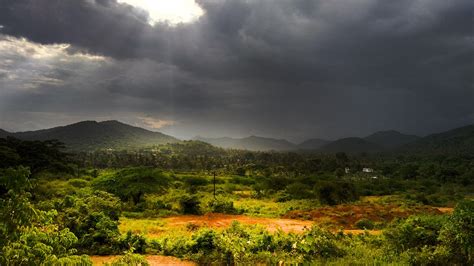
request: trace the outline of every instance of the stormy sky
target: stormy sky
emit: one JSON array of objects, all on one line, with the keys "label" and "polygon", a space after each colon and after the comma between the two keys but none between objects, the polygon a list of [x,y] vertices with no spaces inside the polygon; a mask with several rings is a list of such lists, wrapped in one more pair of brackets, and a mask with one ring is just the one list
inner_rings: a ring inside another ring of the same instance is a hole
[{"label": "stormy sky", "polygon": [[200,0],[196,2],[181,0],[151,2],[143,0],[0,0],[0,128],[12,131],[34,130],[86,120],[117,120],[184,138],[226,136],[237,137],[256,135],[283,138],[295,141],[316,137],[332,139],[349,136],[363,136],[379,130],[393,129],[422,135],[474,123],[474,0]]}]

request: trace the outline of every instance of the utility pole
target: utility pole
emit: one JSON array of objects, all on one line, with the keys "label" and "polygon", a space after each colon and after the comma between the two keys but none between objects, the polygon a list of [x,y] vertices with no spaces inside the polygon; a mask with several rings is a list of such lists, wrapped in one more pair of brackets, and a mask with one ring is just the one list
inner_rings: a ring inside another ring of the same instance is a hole
[{"label": "utility pole", "polygon": [[216,199],[216,173],[214,170],[213,175],[213,181],[214,189],[213,196],[214,194],[214,199]]}]

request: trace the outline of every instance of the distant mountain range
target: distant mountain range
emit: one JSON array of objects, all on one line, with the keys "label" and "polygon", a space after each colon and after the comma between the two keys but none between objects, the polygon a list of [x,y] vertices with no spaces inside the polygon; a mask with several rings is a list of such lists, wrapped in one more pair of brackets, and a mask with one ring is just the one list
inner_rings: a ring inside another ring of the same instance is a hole
[{"label": "distant mountain range", "polygon": [[373,143],[361,138],[351,137],[353,138],[345,138],[334,141],[327,144],[323,146],[316,151],[326,153],[335,153],[339,152],[354,153],[360,153],[365,152],[369,153],[382,151],[384,149],[380,145]]},{"label": "distant mountain range", "polygon": [[13,133],[9,133],[4,131],[0,132],[0,136],[3,134],[25,140],[43,140],[56,139],[64,143],[68,149],[73,150],[85,151],[103,149],[133,149],[162,144],[180,142],[175,138],[158,132],[154,132],[141,128],[132,126],[116,121],[106,121],[102,122],[90,121],[84,121],[74,124],[48,129],[33,131]]},{"label": "distant mountain range", "polygon": [[403,134],[397,131],[390,130],[388,131],[380,131],[368,136],[364,138],[364,140],[378,145],[386,149],[390,149],[402,146],[407,144],[412,143],[420,139],[419,136]]},{"label": "distant mountain range", "polygon": [[221,148],[243,149],[255,151],[296,151],[300,150],[305,151],[318,151],[326,153],[346,152],[347,153],[378,152],[395,148],[416,141],[419,137],[411,135],[406,135],[393,130],[391,131],[384,131],[378,132],[364,138],[345,138],[333,141],[321,139],[310,139],[299,144],[292,143],[286,140],[260,137],[253,136],[245,138],[210,138],[196,137],[195,140],[202,141]]},{"label": "distant mountain range", "polygon": [[[345,138],[332,141],[320,139],[310,139],[299,144],[295,144],[287,140],[253,136],[242,138],[210,138],[198,137],[194,139],[220,148],[249,150],[254,151],[308,151],[324,153],[330,153],[343,152],[355,154],[360,153],[391,152],[430,153],[465,153],[474,154],[474,124],[445,132],[422,137],[403,134],[394,130],[377,132],[364,138]],[[84,121],[75,124],[47,129],[34,131],[11,133],[0,129],[0,138],[10,136],[26,140],[43,140],[56,139],[64,143],[69,150],[78,151],[87,151],[109,149],[135,149],[149,147],[156,145],[181,142],[180,140],[171,136],[128,125],[117,121],[106,121],[102,122]]]},{"label": "distant mountain range", "polygon": [[459,128],[458,128],[441,133],[433,134],[426,137],[422,138],[415,142],[404,146],[400,148],[401,151],[406,152],[418,153],[441,154],[450,154],[454,153],[463,154],[474,154],[474,125],[471,125]]},{"label": "distant mountain range", "polygon": [[252,136],[244,138],[230,138],[226,137],[220,138],[204,138],[199,136],[193,139],[195,140],[202,141],[221,148],[240,149],[255,151],[271,151],[269,150],[278,151],[287,151],[296,149],[296,145],[286,140]]},{"label": "distant mountain range", "polygon": [[0,138],[5,138],[6,136],[11,135],[11,133],[4,130],[0,129]]},{"label": "distant mountain range", "polygon": [[370,153],[388,151],[392,151],[398,148],[411,143],[414,143],[421,138],[414,135],[409,135],[403,134],[397,131],[391,130],[389,131],[380,131],[363,138],[356,138],[356,137],[340,139],[322,146],[319,150],[320,152],[331,153],[339,152],[354,153]]},{"label": "distant mountain range", "polygon": [[331,141],[322,139],[310,139],[300,143],[297,147],[298,149],[305,150],[317,150],[326,145],[330,143],[331,143]]}]

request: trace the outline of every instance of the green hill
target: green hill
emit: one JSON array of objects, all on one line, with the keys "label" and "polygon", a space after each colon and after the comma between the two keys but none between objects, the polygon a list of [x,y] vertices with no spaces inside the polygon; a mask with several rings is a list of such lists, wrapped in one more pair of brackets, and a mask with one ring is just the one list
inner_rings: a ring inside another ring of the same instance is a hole
[{"label": "green hill", "polygon": [[390,130],[388,131],[383,131],[377,132],[364,138],[365,140],[378,145],[385,148],[390,149],[402,146],[403,145],[417,141],[420,137],[412,135],[403,134],[397,131]]},{"label": "green hill", "polygon": [[90,121],[85,121],[74,124],[42,130],[25,132],[13,133],[12,136],[26,140],[43,140],[56,139],[64,143],[69,150],[82,151],[87,151],[103,149],[136,149],[155,145],[178,142],[179,140],[173,137],[157,132],[150,131],[142,128],[132,126],[116,121],[106,121],[102,122]]},{"label": "green hill", "polygon": [[319,149],[330,142],[331,141],[320,139],[310,139],[298,144],[298,148],[302,150],[315,150]]},{"label": "green hill", "polygon": [[419,153],[436,154],[474,154],[474,125],[470,125],[463,127],[454,129],[446,132],[435,134],[430,135],[426,137],[422,138],[415,142],[411,144],[406,145],[400,149],[400,151],[409,152]]},{"label": "green hill", "polygon": [[11,133],[4,130],[0,129],[0,138],[4,138],[10,135],[11,135]]},{"label": "green hill", "polygon": [[335,153],[340,152],[353,153],[351,154],[358,153],[362,153],[367,152],[367,153],[383,151],[383,147],[365,140],[366,139],[351,137],[353,138],[345,138],[334,141],[325,145],[321,147],[318,151],[324,153]]}]

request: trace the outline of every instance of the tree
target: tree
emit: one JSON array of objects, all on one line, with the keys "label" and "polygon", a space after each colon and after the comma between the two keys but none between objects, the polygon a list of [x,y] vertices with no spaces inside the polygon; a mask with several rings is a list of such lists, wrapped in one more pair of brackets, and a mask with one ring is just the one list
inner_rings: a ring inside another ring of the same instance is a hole
[{"label": "tree", "polygon": [[69,164],[69,156],[63,151],[65,147],[61,142],[55,140],[39,141],[25,141],[10,137],[4,139],[0,139],[0,151],[0,167],[25,166],[29,167],[31,174],[34,175],[45,170],[71,172],[72,170]]},{"label": "tree", "polygon": [[8,168],[9,169],[0,170],[0,185],[2,193],[0,195],[0,243],[17,239],[22,228],[29,227],[39,219],[39,213],[29,201],[31,195],[29,192],[33,187],[28,177],[30,173],[28,168],[20,167],[18,169]]},{"label": "tree", "polygon": [[77,237],[67,229],[59,229],[55,224],[49,224],[51,217],[55,215],[56,211],[52,209],[49,213],[36,209],[30,201],[31,194],[29,192],[33,187],[29,179],[29,169],[24,167],[20,167],[16,169],[11,168],[0,171],[0,185],[5,192],[0,195],[0,265],[93,265],[87,256],[73,256],[76,251],[73,247],[78,241]]},{"label": "tree", "polygon": [[123,200],[132,200],[135,205],[141,202],[143,195],[147,193],[158,193],[163,191],[168,185],[170,181],[169,177],[160,170],[151,168],[143,168],[129,168],[112,175],[106,175],[98,177],[93,183],[95,188],[109,192],[119,197]]},{"label": "tree", "polygon": [[453,258],[467,265],[474,265],[474,200],[466,200],[458,203],[452,215],[450,216],[448,221],[442,229],[439,238],[443,244],[447,246],[453,256]]}]

